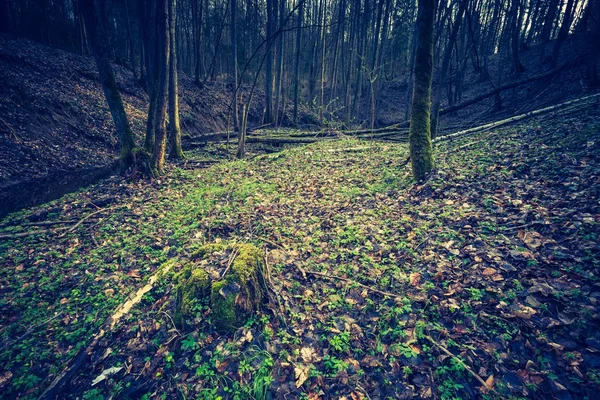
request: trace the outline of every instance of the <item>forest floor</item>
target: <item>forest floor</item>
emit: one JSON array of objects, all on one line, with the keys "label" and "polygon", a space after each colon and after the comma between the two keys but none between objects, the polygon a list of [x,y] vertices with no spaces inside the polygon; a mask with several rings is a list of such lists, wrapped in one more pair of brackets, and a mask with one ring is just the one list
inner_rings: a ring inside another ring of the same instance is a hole
[{"label": "forest floor", "polygon": [[[168,262],[173,266],[114,329],[106,333],[77,372],[65,397],[91,399],[118,397],[219,398],[433,398],[596,398],[600,385],[600,205],[600,110],[596,107],[558,118],[546,116],[436,145],[437,170],[424,185],[412,182],[405,144],[344,140],[321,142],[242,160],[203,164],[224,148],[213,144],[212,151],[189,153],[190,161],[172,168],[167,176],[153,181],[127,182],[114,178],[39,207],[12,214],[0,222],[0,389],[5,397],[33,398],[41,393],[79,350],[85,348],[110,314]],[[265,250],[281,308],[270,304],[238,331],[219,335],[210,325],[210,309],[185,331],[173,325],[174,294],[172,277],[198,246],[218,241],[256,244]]]}]

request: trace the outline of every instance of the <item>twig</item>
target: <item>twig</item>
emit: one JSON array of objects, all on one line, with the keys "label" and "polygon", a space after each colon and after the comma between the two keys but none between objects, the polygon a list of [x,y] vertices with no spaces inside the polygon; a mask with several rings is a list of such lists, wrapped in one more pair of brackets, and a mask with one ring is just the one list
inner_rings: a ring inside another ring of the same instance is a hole
[{"label": "twig", "polygon": [[57,230],[65,230],[70,228],[68,227],[59,227],[59,228],[40,230],[31,231],[27,232],[23,232],[12,234],[8,234],[0,235],[0,240],[5,239],[11,239],[25,237],[38,234],[49,233],[53,232]]},{"label": "twig", "polygon": [[11,345],[20,341],[30,334],[37,328],[48,323],[53,320],[61,316],[63,312],[59,312],[59,313],[43,321],[28,328],[26,332],[24,334],[17,338],[13,340],[8,342],[4,345],[4,349],[6,349]]},{"label": "twig", "polygon": [[115,207],[109,207],[107,208],[103,208],[89,214],[84,217],[77,223],[66,232],[59,236],[60,237],[64,237],[67,233],[71,233],[72,232],[76,229],[84,222],[91,217],[95,215],[104,211],[109,211],[107,210],[111,209]]},{"label": "twig", "polygon": [[230,269],[233,263],[239,252],[239,250],[236,246],[232,252],[229,259],[228,264],[225,270],[222,274],[220,279],[223,279],[227,273]]},{"label": "twig", "polygon": [[33,222],[29,222],[18,224],[18,226],[47,226],[63,224],[72,224],[78,222],[75,220],[64,220],[62,221],[49,221]]},{"label": "twig", "polygon": [[503,229],[504,232],[508,232],[510,231],[522,229],[527,228],[538,225],[543,225],[544,223],[544,221],[535,221],[533,222],[521,225],[511,227],[507,227]]},{"label": "twig", "polygon": [[429,335],[425,335],[424,337],[437,347],[443,352],[454,359],[458,360],[462,364],[466,371],[467,371],[479,382],[483,385],[483,387],[498,395],[498,393],[491,387],[476,373],[461,359],[456,356],[452,353],[446,348],[437,342]]},{"label": "twig", "polygon": [[258,237],[258,238],[266,243],[278,248],[283,249],[281,250],[286,250],[286,248],[284,246],[274,242],[266,238],[262,237]]},{"label": "twig", "polygon": [[330,280],[339,280],[358,285],[358,286],[370,291],[380,294],[387,297],[393,298],[397,298],[398,295],[391,293],[379,290],[350,279],[341,277],[334,275],[329,275],[321,273],[314,271],[304,270],[298,267],[304,274],[308,274],[318,276]]},{"label": "twig", "polygon": [[177,335],[181,336],[181,334],[177,328],[172,318],[168,313],[164,311],[160,311],[160,313],[161,313],[168,317],[169,320],[171,321],[173,328],[177,334]]}]

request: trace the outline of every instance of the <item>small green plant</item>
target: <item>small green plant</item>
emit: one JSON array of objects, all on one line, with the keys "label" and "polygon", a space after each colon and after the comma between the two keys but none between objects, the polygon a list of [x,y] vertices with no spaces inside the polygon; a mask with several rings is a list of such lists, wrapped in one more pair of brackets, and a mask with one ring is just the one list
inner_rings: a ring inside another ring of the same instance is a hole
[{"label": "small green plant", "polygon": [[348,332],[343,332],[336,335],[329,339],[329,343],[332,348],[338,352],[341,353],[347,352],[349,349],[350,343],[349,345],[350,333]]},{"label": "small green plant", "polygon": [[479,301],[483,298],[483,294],[484,294],[483,290],[474,288],[467,288],[467,290],[470,294],[471,295],[471,299],[475,301]]},{"label": "small green plant", "polygon": [[190,335],[183,339],[181,343],[181,350],[184,351],[192,350],[196,350],[199,346],[197,342],[194,337]]},{"label": "small green plant", "polygon": [[325,368],[332,376],[336,376],[340,372],[348,368],[348,364],[342,360],[333,356],[327,355],[323,359]]}]

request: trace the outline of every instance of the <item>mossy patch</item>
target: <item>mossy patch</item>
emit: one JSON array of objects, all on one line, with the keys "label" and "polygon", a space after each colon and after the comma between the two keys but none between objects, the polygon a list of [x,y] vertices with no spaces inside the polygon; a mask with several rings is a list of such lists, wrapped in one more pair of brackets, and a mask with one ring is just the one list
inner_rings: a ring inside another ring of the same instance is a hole
[{"label": "mossy patch", "polygon": [[[265,266],[262,251],[253,245],[247,244],[226,244],[219,243],[205,245],[194,251],[192,258],[196,261],[185,266],[175,279],[177,298],[176,303],[175,322],[182,327],[186,322],[191,323],[198,315],[204,305],[211,307],[211,319],[217,330],[226,331],[237,329],[245,323],[252,313],[259,309],[263,299]],[[197,264],[211,259],[212,255],[229,250],[229,257],[235,257],[229,269],[221,272],[226,272],[225,276],[219,275],[217,279],[212,279],[202,265]]]},{"label": "mossy patch", "polygon": [[210,291],[211,282],[207,273],[204,269],[195,267],[193,264],[187,264],[175,278],[176,282],[176,300],[175,321],[177,325],[184,326],[184,321],[195,317],[202,305],[207,303],[208,295]]}]

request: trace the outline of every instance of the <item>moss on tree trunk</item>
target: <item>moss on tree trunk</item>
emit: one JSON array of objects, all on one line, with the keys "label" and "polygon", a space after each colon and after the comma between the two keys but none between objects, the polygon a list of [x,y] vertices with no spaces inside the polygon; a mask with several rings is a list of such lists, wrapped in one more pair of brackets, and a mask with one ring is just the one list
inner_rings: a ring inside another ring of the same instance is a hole
[{"label": "moss on tree trunk", "polygon": [[435,9],[435,0],[419,0],[418,5],[417,28],[417,47],[415,55],[414,82],[409,140],[410,154],[413,176],[418,181],[423,180],[432,170],[434,164],[430,128],[431,93],[433,64],[433,29]]}]

